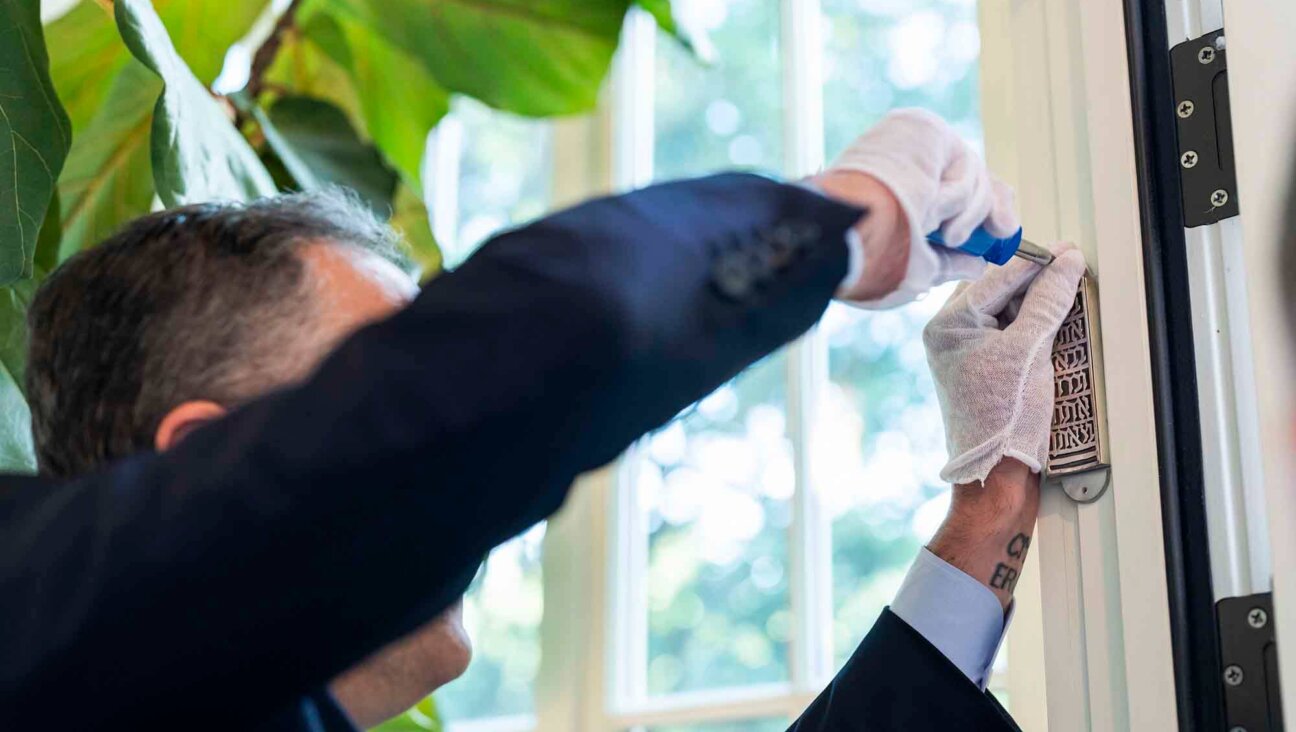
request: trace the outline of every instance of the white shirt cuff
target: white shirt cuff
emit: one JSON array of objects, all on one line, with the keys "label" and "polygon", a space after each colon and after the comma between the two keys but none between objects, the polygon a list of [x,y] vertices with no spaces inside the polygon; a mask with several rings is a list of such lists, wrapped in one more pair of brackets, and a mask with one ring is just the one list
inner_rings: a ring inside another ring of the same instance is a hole
[{"label": "white shirt cuff", "polygon": [[[865,255],[863,243],[857,230],[852,226],[845,235],[845,242],[848,249],[848,264],[846,274],[836,289],[835,297],[842,297],[843,293],[862,278],[865,270]],[[823,190],[817,185],[808,179],[793,182],[794,184],[818,194],[827,197]]]},{"label": "white shirt cuff", "polygon": [[1012,604],[1006,614],[994,593],[975,579],[923,548],[910,569],[890,609],[918,632],[983,691],[991,677],[991,667],[1005,636],[1012,614]]}]

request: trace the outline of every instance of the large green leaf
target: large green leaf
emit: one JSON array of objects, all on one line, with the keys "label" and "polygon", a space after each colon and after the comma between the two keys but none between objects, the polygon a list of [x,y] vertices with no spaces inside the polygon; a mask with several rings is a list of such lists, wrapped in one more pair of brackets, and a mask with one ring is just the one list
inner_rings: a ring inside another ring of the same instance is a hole
[{"label": "large green leaf", "polygon": [[421,167],[428,133],[449,111],[449,95],[416,59],[392,45],[367,26],[320,11],[320,2],[306,3],[299,12],[295,32],[288,37],[267,79],[282,92],[324,99],[344,109],[363,135],[372,140],[408,186],[422,192]]},{"label": "large green leaf", "polygon": [[126,221],[149,211],[154,194],[149,148],[149,134],[153,106],[163,86],[150,70],[132,59],[120,71],[108,90],[102,106],[75,140],[59,185],[63,218],[63,236],[59,248],[59,261],[83,249],[96,244]]},{"label": "large green leaf", "polygon": [[0,284],[7,284],[32,274],[33,259],[40,230],[71,143],[71,124],[57,97],[48,73],[49,64],[39,17],[39,0],[6,0],[0,3]]},{"label": "large green leaf", "polygon": [[260,116],[267,141],[302,188],[308,190],[323,184],[334,184],[347,187],[359,194],[373,210],[383,215],[392,210],[398,177],[372,145],[361,140],[344,111],[325,101],[302,97],[285,97],[276,101],[265,114]]},{"label": "large green leaf", "polygon": [[[306,96],[328,101],[347,111],[353,122],[363,125],[360,101],[349,71],[349,52],[338,24],[326,15],[312,15],[311,19],[290,28],[285,34],[280,50],[265,77],[265,88],[278,94]],[[327,50],[321,46],[321,39],[327,40],[331,45]],[[342,64],[333,59],[339,55],[346,59]],[[316,17],[322,19],[322,23],[315,22]]]},{"label": "large green leaf", "polygon": [[[36,473],[36,462],[32,435],[30,409],[25,399],[18,380],[7,368],[0,365],[0,473]],[[7,313],[4,317],[10,317]]]},{"label": "large green leaf", "polygon": [[277,192],[273,181],[253,150],[235,128],[225,112],[177,53],[167,31],[148,0],[117,0],[115,4],[116,19],[123,39],[134,56],[163,79],[164,88],[153,113],[151,153],[154,180],[158,195],[166,206],[219,199],[244,200]]},{"label": "large green leaf", "polygon": [[26,313],[37,285],[44,271],[38,269],[35,275],[10,287],[0,288],[0,472],[10,473],[17,472],[28,473],[35,472],[36,466],[30,421],[30,411],[24,395],[27,345]]},{"label": "large green leaf", "polygon": [[353,21],[342,20],[341,26],[348,44],[351,60],[350,67],[359,96],[368,134],[387,159],[401,174],[405,182],[418,193],[422,192],[422,162],[430,131],[449,112],[449,95],[413,57],[393,46],[369,28]]},{"label": "large green leaf", "polygon": [[[94,0],[82,0],[69,11],[46,27],[51,47],[51,65],[56,86],[77,131],[90,121],[109,88],[111,81],[130,56],[121,40],[112,14]],[[153,4],[183,57],[200,80],[208,85],[219,74],[230,45],[245,36],[268,4],[268,0],[223,0],[216,2],[193,0],[155,0]]]},{"label": "large green leaf", "polygon": [[621,25],[631,0],[327,0],[328,7],[374,30],[421,62],[444,88],[477,98],[494,107],[526,115],[541,116],[579,113],[592,109],[618,43]]},{"label": "large green leaf", "polygon": [[83,0],[66,14],[46,27],[46,34],[51,42],[50,56],[52,77],[60,97],[67,109],[75,130],[79,133],[90,122],[108,91],[114,78],[128,57],[110,14],[92,0]]}]

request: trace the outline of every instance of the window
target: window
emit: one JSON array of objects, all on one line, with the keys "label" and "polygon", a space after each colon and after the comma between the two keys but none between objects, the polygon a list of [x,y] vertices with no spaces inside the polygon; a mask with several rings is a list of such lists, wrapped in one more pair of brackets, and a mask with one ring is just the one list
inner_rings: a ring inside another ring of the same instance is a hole
[{"label": "window", "polygon": [[[469,674],[436,695],[453,730],[574,729],[607,732],[761,732],[784,729],[818,693],[894,595],[908,565],[944,515],[949,491],[937,475],[946,457],[941,422],[920,338],[921,327],[945,298],[942,291],[901,310],[871,314],[834,304],[814,333],[753,367],[644,439],[618,464],[577,489],[560,516],[496,552],[465,607],[478,652]],[[568,198],[734,168],[767,170],[794,177],[812,172],[891,107],[924,106],[949,118],[976,146],[980,144],[977,8],[972,0],[832,0],[773,3],[760,0],[674,0],[686,26],[703,30],[717,51],[714,65],[700,65],[641,13],[631,17],[604,113],[591,120],[557,122],[554,130],[463,104],[434,138],[429,162],[434,226],[452,267],[493,231],[542,213],[558,188]],[[537,547],[545,537],[543,601]],[[992,684],[1002,693],[1005,676],[1000,662]]]}]

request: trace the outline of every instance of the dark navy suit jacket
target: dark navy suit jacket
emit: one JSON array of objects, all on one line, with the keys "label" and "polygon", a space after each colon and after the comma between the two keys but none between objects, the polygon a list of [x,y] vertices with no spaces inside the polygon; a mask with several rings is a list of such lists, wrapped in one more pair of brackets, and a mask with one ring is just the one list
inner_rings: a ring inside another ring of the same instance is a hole
[{"label": "dark navy suit jacket", "polygon": [[[192,434],[169,453],[127,459],[96,475],[64,483],[17,477],[0,479],[0,731],[58,727],[71,705],[79,728],[336,729],[346,724],[323,690],[330,678],[434,616],[462,593],[486,551],[557,510],[576,475],[610,461],[633,440],[810,327],[820,317],[848,266],[843,234],[865,213],[805,190],[753,176],[728,175],[659,186],[583,205],[497,237],[458,270],[437,279],[405,310],[347,340],[304,385],[267,396]],[[899,620],[885,616],[841,676],[799,723],[801,729],[930,729],[959,717],[965,730],[997,714],[992,703]]]}]

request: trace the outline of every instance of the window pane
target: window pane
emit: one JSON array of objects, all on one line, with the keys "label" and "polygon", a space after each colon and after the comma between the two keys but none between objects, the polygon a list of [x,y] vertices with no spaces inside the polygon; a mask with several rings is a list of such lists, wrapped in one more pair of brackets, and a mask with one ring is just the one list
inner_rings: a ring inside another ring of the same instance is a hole
[{"label": "window pane", "polygon": [[489,237],[508,227],[524,223],[542,215],[550,206],[552,169],[551,128],[547,122],[526,119],[492,110],[471,99],[460,97],[454,102],[452,128],[462,135],[459,165],[458,212],[451,240],[441,242],[448,268],[457,266]]},{"label": "window pane", "polygon": [[674,0],[673,9],[688,20],[688,26],[707,30],[717,50],[715,65],[702,65],[671,39],[660,36],[657,54],[655,171],[658,179],[671,179],[738,167],[778,170],[781,159],[781,91],[778,46],[778,3],[760,0]]},{"label": "window pane", "polygon": [[539,524],[523,535],[497,548],[491,553],[480,581],[465,597],[464,608],[465,625],[473,642],[473,657],[467,673],[434,694],[439,710],[447,721],[532,713],[534,709],[533,688],[540,653],[539,626],[543,609],[540,554],[545,525]]},{"label": "window pane", "polygon": [[950,288],[944,288],[918,303],[895,311],[868,313],[838,305],[832,306],[820,325],[829,342],[830,385],[818,411],[820,443],[815,449],[819,486],[833,523],[834,636],[837,662],[844,662],[892,598],[917,551],[939,525],[948,504],[948,487],[938,476],[946,457],[942,422],[921,339],[921,328],[944,300]]},{"label": "window pane", "polygon": [[785,433],[785,357],[774,356],[702,401],[692,411],[646,440],[636,482],[639,499],[649,518],[649,603],[648,693],[656,694],[784,680],[788,677],[787,640],[790,620],[787,575],[787,531],[794,480],[790,445]]},{"label": "window pane", "polygon": [[980,113],[977,76],[980,45],[975,0],[821,0],[825,19],[824,104],[826,127],[826,152],[830,159],[873,122],[891,108],[920,107],[935,111],[950,121],[970,139],[980,140]]}]

